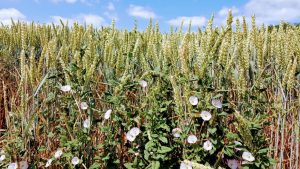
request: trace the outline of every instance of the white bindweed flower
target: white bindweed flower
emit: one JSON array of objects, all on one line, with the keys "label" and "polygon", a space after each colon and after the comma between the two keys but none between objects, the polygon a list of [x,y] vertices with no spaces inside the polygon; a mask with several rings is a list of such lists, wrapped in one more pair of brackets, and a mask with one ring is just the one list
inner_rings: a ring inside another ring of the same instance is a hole
[{"label": "white bindweed flower", "polygon": [[84,110],[88,109],[88,104],[86,102],[82,102],[80,103],[80,107],[83,111]]},{"label": "white bindweed flower", "polygon": [[48,159],[48,160],[45,165],[46,168],[50,166],[51,165],[53,160],[52,159]]},{"label": "white bindweed flower", "polygon": [[212,99],[212,101],[211,102],[214,107],[218,108],[222,108],[222,104],[221,100],[217,99]]},{"label": "white bindweed flower", "polygon": [[83,127],[85,128],[89,128],[90,126],[90,118],[87,118],[87,119],[83,121]]},{"label": "white bindweed flower", "polygon": [[7,157],[5,155],[1,155],[0,158],[0,163]]},{"label": "white bindweed flower", "polygon": [[189,100],[190,104],[194,106],[198,104],[198,98],[195,96],[191,96],[190,98],[189,96]]},{"label": "white bindweed flower", "polygon": [[59,149],[55,152],[54,157],[56,158],[60,158],[63,153],[61,149]]},{"label": "white bindweed flower", "polygon": [[209,151],[213,148],[213,144],[208,140],[204,142],[203,146],[204,150]]},{"label": "white bindweed flower", "polygon": [[133,142],[134,141],[136,137],[130,134],[131,133],[126,133],[126,139],[131,142]]},{"label": "white bindweed flower", "polygon": [[251,162],[255,160],[255,157],[251,154],[253,153],[247,152],[243,152],[242,157],[244,160]]},{"label": "white bindweed flower", "polygon": [[141,132],[139,128],[135,127],[133,127],[133,128],[129,130],[126,134],[126,139],[131,142],[134,141],[138,134]]},{"label": "white bindweed flower", "polygon": [[112,111],[111,109],[110,109],[106,111],[104,115],[104,119],[106,119],[106,120],[110,118]]},{"label": "white bindweed flower", "polygon": [[8,169],[17,169],[18,168],[18,164],[16,163],[10,163],[7,168]]},{"label": "white bindweed flower", "polygon": [[191,144],[193,144],[197,142],[197,137],[194,135],[189,135],[187,139],[187,142]]},{"label": "white bindweed flower", "polygon": [[182,130],[179,128],[174,128],[172,131],[173,136],[177,138],[179,138],[181,136]]},{"label": "white bindweed flower", "polygon": [[192,169],[192,166],[190,164],[183,162],[181,162],[180,167],[180,169]]},{"label": "white bindweed flower", "polygon": [[133,127],[133,128],[129,130],[129,132],[132,136],[137,137],[135,136],[139,135],[140,131],[140,129],[136,127]]},{"label": "white bindweed flower", "polygon": [[71,86],[69,85],[63,85],[65,86],[61,86],[60,90],[64,92],[68,92],[71,91]]},{"label": "white bindweed flower", "polygon": [[20,169],[28,169],[29,166],[27,161],[22,161],[18,164],[20,164]]},{"label": "white bindweed flower", "polygon": [[230,169],[238,169],[239,163],[239,161],[234,159],[230,159],[232,160],[227,160],[227,164]]},{"label": "white bindweed flower", "polygon": [[210,120],[212,116],[210,112],[206,111],[202,111],[200,115],[203,120],[205,121],[209,121]]},{"label": "white bindweed flower", "polygon": [[146,88],[148,84],[147,83],[145,80],[141,80],[139,83],[142,88]]},{"label": "white bindweed flower", "polygon": [[72,164],[75,165],[79,164],[80,160],[78,157],[73,157],[71,161]]}]

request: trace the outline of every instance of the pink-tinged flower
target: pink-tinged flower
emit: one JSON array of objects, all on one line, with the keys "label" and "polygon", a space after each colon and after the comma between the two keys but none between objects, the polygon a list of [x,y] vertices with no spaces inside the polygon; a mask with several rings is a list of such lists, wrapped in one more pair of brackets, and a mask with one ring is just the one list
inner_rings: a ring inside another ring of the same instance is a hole
[{"label": "pink-tinged flower", "polygon": [[202,111],[200,115],[203,120],[205,121],[209,121],[210,120],[212,116],[210,112],[206,111]]},{"label": "pink-tinged flower", "polygon": [[74,166],[80,163],[80,159],[77,157],[73,157],[71,161],[71,162]]},{"label": "pink-tinged flower", "polygon": [[135,140],[135,139],[139,134],[141,132],[139,128],[135,127],[133,127],[133,128],[129,130],[126,134],[126,139],[131,142]]},{"label": "pink-tinged flower", "polygon": [[90,118],[87,118],[87,119],[83,121],[83,127],[86,128],[90,128]]},{"label": "pink-tinged flower", "polygon": [[242,157],[244,160],[251,162],[255,160],[255,157],[251,154],[253,153],[247,152],[243,152]]},{"label": "pink-tinged flower", "polygon": [[177,138],[179,138],[181,136],[182,130],[179,128],[174,128],[172,131],[173,136]]},{"label": "pink-tinged flower", "polygon": [[65,86],[61,86],[60,90],[64,92],[68,92],[71,91],[71,86],[69,85],[63,85]]},{"label": "pink-tinged flower", "polygon": [[139,128],[135,127],[131,128],[133,129],[130,129],[129,133],[132,135],[136,137],[138,134],[139,136],[140,131],[141,132]]},{"label": "pink-tinged flower", "polygon": [[222,103],[220,99],[212,99],[212,101],[211,102],[214,107],[218,108],[222,108]]},{"label": "pink-tinged flower", "polygon": [[192,169],[192,165],[184,162],[181,162],[180,167],[180,169]]},{"label": "pink-tinged flower", "polygon": [[194,106],[196,106],[198,103],[198,98],[195,96],[190,96],[189,99],[190,104]]},{"label": "pink-tinged flower", "polygon": [[0,163],[7,157],[3,154],[3,155],[0,156]]},{"label": "pink-tinged flower", "polygon": [[134,141],[136,137],[130,134],[131,133],[126,133],[126,139],[131,142],[133,142]]},{"label": "pink-tinged flower", "polygon": [[53,160],[52,159],[48,159],[48,160],[45,165],[46,168],[50,166],[51,165]]},{"label": "pink-tinged flower", "polygon": [[16,163],[10,163],[7,168],[8,169],[17,169],[18,168],[18,164]]},{"label": "pink-tinged flower", "polygon": [[144,88],[146,88],[148,84],[145,80],[142,80],[139,82],[141,87]]},{"label": "pink-tinged flower", "polygon": [[83,111],[84,110],[88,109],[89,106],[88,106],[87,102],[82,102],[80,103],[80,107]]},{"label": "pink-tinged flower", "polygon": [[29,166],[27,161],[22,161],[18,164],[20,164],[20,169],[28,169]]},{"label": "pink-tinged flower", "polygon": [[104,119],[106,119],[106,120],[110,118],[112,111],[111,109],[110,109],[106,111],[104,115]]},{"label": "pink-tinged flower", "polygon": [[209,151],[213,148],[213,144],[208,140],[204,142],[203,146],[204,150]]},{"label": "pink-tinged flower", "polygon": [[227,160],[227,164],[230,169],[238,169],[239,165],[239,161],[234,159],[230,159],[232,160]]},{"label": "pink-tinged flower", "polygon": [[54,157],[56,158],[60,158],[63,153],[61,149],[59,149],[55,152]]},{"label": "pink-tinged flower", "polygon": [[187,142],[191,144],[193,144],[197,142],[197,137],[194,135],[189,135],[187,139]]}]

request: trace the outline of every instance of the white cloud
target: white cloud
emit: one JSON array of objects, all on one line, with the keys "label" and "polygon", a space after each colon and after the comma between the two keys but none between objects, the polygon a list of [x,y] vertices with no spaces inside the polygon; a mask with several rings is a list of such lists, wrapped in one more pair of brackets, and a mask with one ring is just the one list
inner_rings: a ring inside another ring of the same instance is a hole
[{"label": "white cloud", "polygon": [[234,17],[237,18],[242,19],[242,16],[245,16],[248,23],[252,22],[251,21],[251,15],[255,15],[257,24],[260,25],[263,23],[266,24],[277,24],[281,22],[279,21],[285,21],[292,22],[300,19],[300,1],[298,0],[249,0],[246,4],[240,7],[235,7],[235,6],[228,8],[229,7],[224,7],[219,11],[217,16],[215,17],[214,22],[217,25],[225,25],[226,23],[226,18],[229,10],[231,9]]},{"label": "white cloud", "polygon": [[118,16],[114,5],[112,2],[109,2],[106,8],[106,12],[105,10],[104,15],[108,18],[112,20],[112,19],[117,20],[118,20]]},{"label": "white cloud", "polygon": [[65,23],[69,22],[68,23],[70,27],[71,26],[76,22],[80,24],[84,24],[91,25],[91,23],[94,27],[98,27],[107,25],[106,21],[100,16],[99,15],[91,14],[81,14],[79,15],[74,17],[66,18],[68,17],[56,16],[51,16],[51,22],[55,23],[56,24],[60,24],[60,20]]},{"label": "white cloud", "polygon": [[292,21],[300,18],[300,1],[298,0],[250,0],[244,7],[245,12],[243,15],[251,16],[251,15],[255,14],[256,18],[257,18],[258,22],[270,23],[279,22],[282,20],[288,21]]},{"label": "white cloud", "polygon": [[178,17],[174,19],[169,20],[168,23],[171,25],[176,26],[180,26],[183,21],[183,27],[188,27],[191,21],[191,26],[196,26],[200,27],[205,25],[206,23],[206,18],[202,16],[181,16],[179,17]]},{"label": "white cloud", "polygon": [[132,16],[141,18],[146,19],[153,18],[151,19],[157,18],[157,15],[153,11],[142,6],[132,5],[130,5],[127,12],[128,12],[129,15]]},{"label": "white cloud", "polygon": [[239,9],[236,7],[234,6],[230,8],[226,7],[223,7],[218,13],[218,15],[222,17],[223,16],[227,16],[229,11],[230,10],[231,10],[233,15],[237,14],[238,12],[239,14]]},{"label": "white cloud", "polygon": [[[237,7],[233,6],[231,7],[222,7],[221,10],[218,11],[216,16],[214,18],[214,25],[221,26],[226,25],[227,15],[228,17],[228,13],[230,10],[235,18],[238,17],[239,19],[243,17],[240,16],[240,9]],[[234,20],[235,22],[235,19]]]},{"label": "white cloud", "polygon": [[74,3],[78,0],[64,0],[68,3]]},{"label": "white cloud", "polygon": [[11,19],[15,20],[24,21],[25,21],[26,17],[25,15],[18,10],[14,8],[4,8],[0,9],[0,22],[6,25],[12,24],[11,23]]},{"label": "white cloud", "polygon": [[48,23],[54,22],[52,23],[56,24],[60,24],[60,20],[61,21],[65,24],[68,22],[69,25],[71,25],[76,22],[76,20],[72,18],[68,18],[60,16],[51,16],[52,21]]},{"label": "white cloud", "polygon": [[[83,20],[85,23],[89,25],[92,24],[96,27],[100,27],[101,26],[106,25],[105,21],[101,16],[90,14],[86,14],[88,15],[83,15],[79,16],[79,20]],[[81,18],[83,19],[80,19]]]},{"label": "white cloud", "polygon": [[113,3],[111,2],[110,1],[107,7],[108,10],[111,11],[115,11],[115,7]]}]

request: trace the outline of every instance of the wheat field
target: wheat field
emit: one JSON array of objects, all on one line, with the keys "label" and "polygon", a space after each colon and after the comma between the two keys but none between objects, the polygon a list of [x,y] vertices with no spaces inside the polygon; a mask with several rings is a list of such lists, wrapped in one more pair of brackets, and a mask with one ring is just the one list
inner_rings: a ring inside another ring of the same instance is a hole
[{"label": "wheat field", "polygon": [[73,168],[147,168],[151,169],[166,168],[275,168],[299,169],[300,165],[299,149],[300,99],[300,27],[287,23],[282,23],[278,26],[256,25],[254,16],[250,24],[244,19],[234,19],[229,11],[226,25],[222,27],[213,27],[213,16],[205,28],[194,31],[171,28],[167,33],[160,32],[158,23],[149,22],[148,28],[143,31],[138,31],[137,25],[130,30],[116,30],[114,20],[109,27],[94,28],[90,25],[67,25],[63,22],[59,25],[52,25],[33,23],[25,23],[14,21],[9,25],[0,25],[0,168]]}]

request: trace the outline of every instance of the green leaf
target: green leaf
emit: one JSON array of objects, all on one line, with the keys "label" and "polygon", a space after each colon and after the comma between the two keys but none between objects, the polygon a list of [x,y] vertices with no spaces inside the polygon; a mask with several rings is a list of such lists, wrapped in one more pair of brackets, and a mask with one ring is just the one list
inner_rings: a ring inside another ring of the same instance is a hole
[{"label": "green leaf", "polygon": [[260,162],[255,162],[255,166],[257,167],[260,167]]},{"label": "green leaf", "polygon": [[151,137],[156,138],[159,136],[156,134],[152,134]]},{"label": "green leaf", "polygon": [[160,108],[159,112],[163,112],[167,110],[167,107],[162,107],[164,108]]},{"label": "green leaf", "polygon": [[271,165],[275,165],[277,163],[276,160],[275,160],[271,158],[269,158],[269,161]]},{"label": "green leaf", "polygon": [[215,128],[209,128],[208,131],[209,133],[213,134],[218,130]]},{"label": "green leaf", "polygon": [[119,158],[118,160],[117,158],[116,160],[112,162],[115,164],[119,164],[120,162]]},{"label": "green leaf", "polygon": [[104,161],[111,159],[110,158],[110,153],[109,153],[104,157],[101,159]]},{"label": "green leaf", "polygon": [[233,140],[238,138],[238,135],[234,133],[230,132],[226,134],[226,137],[229,139]]},{"label": "green leaf", "polygon": [[160,162],[158,161],[153,161],[151,164],[151,169],[159,169],[160,167]]},{"label": "green leaf", "polygon": [[158,153],[164,154],[165,153],[172,151],[172,148],[164,146],[161,146],[159,150],[158,149]]},{"label": "green leaf", "polygon": [[158,127],[164,129],[169,132],[170,131],[170,127],[166,124],[162,124]]},{"label": "green leaf", "polygon": [[95,147],[98,149],[100,149],[104,147],[104,145],[103,144],[99,144]]},{"label": "green leaf", "polygon": [[48,78],[48,73],[46,73],[46,74],[38,86],[34,94],[34,98],[36,96],[41,88]]},{"label": "green leaf", "polygon": [[144,152],[144,156],[145,160],[149,160],[150,153],[149,155],[149,153],[146,149]]},{"label": "green leaf", "polygon": [[166,137],[160,136],[159,139],[161,141],[164,143],[168,143],[168,139]]},{"label": "green leaf", "polygon": [[223,94],[218,94],[214,96],[213,95],[213,99],[215,99],[219,98],[223,96]]},{"label": "green leaf", "polygon": [[41,146],[38,148],[38,152],[42,152],[46,150],[46,147],[45,146]]},{"label": "green leaf", "polygon": [[73,157],[72,153],[65,153],[64,152],[63,157],[69,158]]},{"label": "green leaf", "polygon": [[45,100],[46,104],[47,103],[55,99],[55,94],[52,92],[51,91],[48,95],[48,96]]},{"label": "green leaf", "polygon": [[227,116],[229,114],[225,112],[222,112],[216,115],[221,116]]},{"label": "green leaf", "polygon": [[155,146],[155,144],[152,140],[148,142],[147,142],[145,146],[145,149],[148,150],[150,148]]},{"label": "green leaf", "polygon": [[96,163],[98,162],[95,163],[88,168],[90,169],[97,169],[101,167],[100,163]]},{"label": "green leaf", "polygon": [[128,169],[135,169],[131,166],[134,164],[130,163],[125,163],[124,166]]},{"label": "green leaf", "polygon": [[49,132],[48,135],[49,139],[50,138],[54,137],[55,134],[53,132]]},{"label": "green leaf", "polygon": [[261,149],[256,153],[260,154],[264,154],[268,152],[268,148],[263,148],[265,149]]},{"label": "green leaf", "polygon": [[234,153],[235,152],[231,149],[226,147],[224,147],[224,153],[229,156],[231,157]]}]

